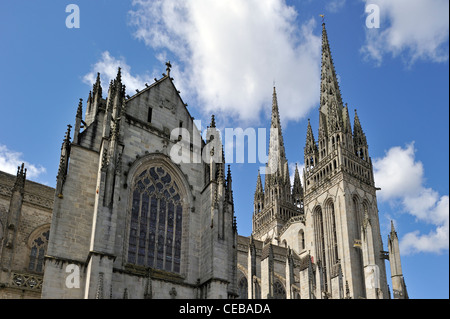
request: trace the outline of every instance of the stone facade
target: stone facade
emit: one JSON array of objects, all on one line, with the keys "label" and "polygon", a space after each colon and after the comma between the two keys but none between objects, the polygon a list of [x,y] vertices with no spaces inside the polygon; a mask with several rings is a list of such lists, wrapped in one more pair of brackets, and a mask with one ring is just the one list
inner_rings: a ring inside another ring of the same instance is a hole
[{"label": "stone facade", "polygon": [[26,180],[26,170],[23,166],[18,168],[17,177],[0,171],[0,298],[12,298],[16,299],[25,298],[40,298],[44,268],[44,257],[47,244],[52,212],[54,189],[43,185]]},{"label": "stone facade", "polygon": [[[235,277],[236,250],[235,245],[237,235],[232,195],[231,171],[225,176],[224,161],[215,161],[212,155],[209,164],[198,159],[203,151],[220,153],[222,146],[220,140],[207,144],[202,139],[170,76],[170,63],[162,78],[131,97],[125,95],[120,69],[115,80],[111,82],[107,98],[102,98],[102,89],[99,76],[88,98],[84,122],[81,117],[83,104],[81,100],[74,128],[74,140],[70,141],[70,126],[63,144],[47,255],[42,298],[176,298],[228,298],[236,296]],[[67,284],[67,267],[76,265],[80,285]],[[213,119],[207,136],[217,136]],[[179,149],[176,154],[170,152]]]}]

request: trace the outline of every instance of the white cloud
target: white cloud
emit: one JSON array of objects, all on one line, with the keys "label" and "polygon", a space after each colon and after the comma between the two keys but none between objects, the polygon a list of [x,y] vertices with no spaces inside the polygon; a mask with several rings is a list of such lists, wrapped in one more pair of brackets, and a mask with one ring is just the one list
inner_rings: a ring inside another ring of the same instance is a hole
[{"label": "white cloud", "polygon": [[364,0],[367,4],[375,4],[379,6],[381,24],[379,29],[366,29],[366,42],[361,51],[368,58],[373,59],[376,63],[381,64],[384,54],[391,54],[395,57],[400,56],[405,59],[408,64],[412,64],[417,60],[427,60],[435,62],[440,62],[447,61],[449,56],[448,49],[449,25],[449,0]]},{"label": "white cloud", "polygon": [[421,162],[415,162],[414,153],[415,155],[414,143],[410,143],[404,150],[401,146],[393,147],[387,152],[385,157],[374,160],[375,180],[378,186],[382,188],[378,195],[381,200],[387,200],[406,196],[414,193],[420,188],[423,176],[423,166]]},{"label": "white cloud", "polygon": [[326,8],[326,10],[332,13],[335,13],[339,11],[345,6],[346,0],[330,0],[332,1],[327,1]]},{"label": "white cloud", "polygon": [[110,80],[115,79],[117,75],[119,66],[121,69],[122,83],[126,86],[126,90],[129,95],[133,95],[136,93],[136,89],[143,89],[146,82],[147,83],[152,83],[151,76],[147,75],[137,75],[135,76],[131,75],[131,68],[123,57],[117,58],[111,56],[109,51],[103,52],[100,60],[91,67],[91,71],[83,77],[83,82],[89,85],[91,85],[95,83],[98,71],[100,73],[103,90],[107,92],[109,86]]},{"label": "white cloud", "polygon": [[404,148],[400,147],[393,147],[387,152],[385,157],[373,160],[375,182],[377,186],[381,187],[379,194],[379,200],[398,203],[403,210],[415,217],[417,222],[433,225],[436,228],[427,234],[421,234],[418,230],[404,235],[400,242],[400,248],[403,254],[410,254],[420,252],[430,252],[439,253],[449,249],[449,195],[440,196],[435,190],[424,186],[424,173],[423,164],[415,159],[415,155],[414,142]]},{"label": "white cloud", "polygon": [[46,173],[46,169],[40,165],[35,165],[28,162],[23,159],[23,154],[19,152],[8,149],[7,146],[0,144],[0,170],[6,172],[10,174],[16,175],[18,166],[24,163],[27,170],[27,179],[35,178],[42,174]]},{"label": "white cloud", "polygon": [[177,60],[172,72],[180,90],[191,95],[183,98],[189,101],[196,99],[201,110],[205,113],[221,113],[246,121],[258,120],[261,112],[269,114],[270,110],[273,80],[276,82],[280,112],[284,119],[297,120],[305,116],[318,102],[318,91],[320,80],[320,56],[321,38],[312,33],[316,25],[314,18],[304,22],[301,27],[297,27],[297,14],[293,7],[287,6],[283,0],[216,1],[196,0],[183,1],[171,0],[133,0],[134,9],[130,13],[130,22],[136,27],[135,36],[153,48],[163,52],[160,56],[165,56],[168,50]]}]

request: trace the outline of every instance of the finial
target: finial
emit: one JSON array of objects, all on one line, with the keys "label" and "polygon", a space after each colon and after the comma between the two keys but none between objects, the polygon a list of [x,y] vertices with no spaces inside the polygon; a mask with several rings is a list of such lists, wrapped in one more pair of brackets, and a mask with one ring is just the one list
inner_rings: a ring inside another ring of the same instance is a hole
[{"label": "finial", "polygon": [[212,115],[211,120],[210,128],[211,126],[211,128],[215,128],[216,126],[215,119],[215,115]]},{"label": "finial", "polygon": [[322,18],[322,24],[324,25],[325,24],[324,21],[324,16],[325,18],[324,14],[323,14],[318,15]]},{"label": "finial", "polygon": [[166,69],[167,73],[167,77],[171,76],[170,75],[170,73],[172,66],[169,60],[168,62],[165,63],[167,64],[165,64],[167,68]]}]

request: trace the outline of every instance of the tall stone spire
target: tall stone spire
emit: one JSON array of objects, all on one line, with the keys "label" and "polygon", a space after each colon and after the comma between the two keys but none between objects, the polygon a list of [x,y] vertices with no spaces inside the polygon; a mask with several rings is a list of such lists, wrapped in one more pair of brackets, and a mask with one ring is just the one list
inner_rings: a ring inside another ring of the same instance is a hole
[{"label": "tall stone spire", "polygon": [[323,23],[322,38],[322,57],[321,80],[321,87],[320,106],[322,113],[328,114],[328,110],[333,104],[334,101],[337,108],[342,109],[343,105],[341,94],[334,65],[333,60],[331,55],[331,51],[325,26],[325,23]]},{"label": "tall stone spire", "polygon": [[276,90],[275,86],[273,89],[272,112],[270,133],[269,148],[269,156],[267,165],[269,169],[269,174],[273,175],[275,172],[277,176],[285,177],[284,167],[287,161],[285,154],[285,149],[283,139],[279,111]]}]

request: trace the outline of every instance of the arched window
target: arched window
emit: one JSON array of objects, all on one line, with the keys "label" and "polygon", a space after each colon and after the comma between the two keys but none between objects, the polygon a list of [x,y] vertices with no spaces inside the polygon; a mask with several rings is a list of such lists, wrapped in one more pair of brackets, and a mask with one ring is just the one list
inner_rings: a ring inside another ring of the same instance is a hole
[{"label": "arched window", "polygon": [[44,258],[47,248],[49,236],[49,229],[39,232],[32,241],[31,246],[29,262],[28,270],[33,272],[42,273],[43,271]]},{"label": "arched window", "polygon": [[273,289],[274,299],[286,299],[286,293],[284,288],[282,284],[277,280],[277,282],[276,280],[273,286]]},{"label": "arched window", "polygon": [[299,236],[298,234],[299,240],[299,252],[303,251],[305,248],[305,238],[304,231],[302,228],[299,232]]},{"label": "arched window", "polygon": [[355,230],[356,236],[355,234],[355,239],[361,239],[361,232],[362,220],[363,216],[361,215],[358,198],[357,197],[353,197],[353,204],[355,219],[354,217],[355,225]]},{"label": "arched window", "polygon": [[332,231],[331,237],[330,235],[332,241],[331,246],[333,250],[332,259],[332,264],[335,264],[339,260],[338,251],[337,235],[336,222],[336,218],[335,214],[334,203],[330,202],[329,206],[331,223],[331,233]]},{"label": "arched window", "polygon": [[245,276],[242,276],[239,282],[238,286],[239,294],[239,298],[242,299],[248,299],[248,284],[247,280]]},{"label": "arched window", "polygon": [[[326,252],[325,242],[324,225],[324,221],[321,207],[317,206],[314,212],[314,231],[316,250],[316,255],[322,266],[323,273],[325,278],[327,278]],[[324,288],[326,292],[328,289],[328,283],[326,279],[324,282]]]},{"label": "arched window", "polygon": [[130,227],[128,249],[128,263],[146,266],[178,273],[180,272],[181,258],[182,224],[183,209],[182,204],[182,200],[179,187],[170,174],[162,166],[148,168],[138,172],[138,176],[135,178],[132,190]]}]

